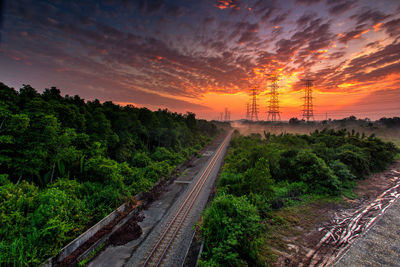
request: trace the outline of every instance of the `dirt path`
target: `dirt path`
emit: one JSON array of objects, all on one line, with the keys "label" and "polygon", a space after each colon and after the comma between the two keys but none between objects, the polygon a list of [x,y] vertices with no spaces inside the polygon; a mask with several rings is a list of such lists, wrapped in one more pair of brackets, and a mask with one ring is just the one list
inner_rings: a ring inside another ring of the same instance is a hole
[{"label": "dirt path", "polygon": [[360,182],[358,187],[354,191],[360,197],[354,200],[346,199],[340,202],[315,202],[302,204],[297,207],[285,209],[277,212],[275,216],[284,218],[286,225],[281,227],[276,221],[274,231],[265,248],[271,250],[266,255],[276,254],[277,260],[269,260],[276,266],[329,266],[333,264],[337,256],[341,256],[347,249],[375,223],[386,210],[400,195],[400,160],[390,166],[387,171],[373,175],[367,179]]}]

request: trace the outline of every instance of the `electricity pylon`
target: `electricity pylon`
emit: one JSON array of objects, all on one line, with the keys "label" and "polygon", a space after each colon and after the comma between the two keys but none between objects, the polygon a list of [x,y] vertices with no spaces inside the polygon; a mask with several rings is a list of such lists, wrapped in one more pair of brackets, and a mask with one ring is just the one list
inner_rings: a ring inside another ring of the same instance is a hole
[{"label": "electricity pylon", "polygon": [[248,103],[246,103],[246,120],[249,120],[250,118],[250,104]]},{"label": "electricity pylon", "polygon": [[312,87],[312,82],[315,80],[308,79],[304,79],[305,87],[305,92],[303,110],[303,114],[302,119],[306,119],[307,122],[311,121],[310,120],[310,119],[314,120],[313,110],[313,106]]},{"label": "electricity pylon", "polygon": [[257,102],[258,86],[256,85],[254,85],[250,87],[250,90],[252,99],[250,107],[250,120],[253,121],[258,121],[258,107]]},{"label": "electricity pylon", "polygon": [[277,81],[278,83],[278,76],[276,75],[270,75],[269,81],[270,80],[271,80],[270,91],[269,93],[270,97],[268,108],[268,115],[267,120],[273,122],[281,120],[279,108],[278,89],[279,87]]}]

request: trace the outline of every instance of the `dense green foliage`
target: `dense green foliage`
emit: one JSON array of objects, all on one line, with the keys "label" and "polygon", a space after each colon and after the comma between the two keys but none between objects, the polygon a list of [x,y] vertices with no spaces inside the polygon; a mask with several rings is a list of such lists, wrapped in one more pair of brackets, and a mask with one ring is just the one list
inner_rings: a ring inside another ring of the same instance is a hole
[{"label": "dense green foliage", "polygon": [[259,223],[260,219],[256,207],[249,202],[246,197],[236,197],[232,195],[226,195],[222,194],[215,199],[212,206],[205,211],[205,217],[208,219],[204,221],[203,228],[203,234],[208,237],[206,246],[206,250],[210,255],[210,260],[200,264],[210,265],[237,266],[242,266],[256,258],[257,246],[261,243],[260,236],[262,228]]},{"label": "dense green foliage", "polygon": [[47,257],[56,254],[60,248],[136,193],[148,189],[162,177],[167,176],[176,166],[202,147],[218,132],[215,124],[196,119],[194,114],[188,113],[184,115],[163,110],[153,112],[145,108],[136,108],[132,106],[121,107],[110,102],[101,103],[97,100],[86,102],[78,96],[61,96],[58,88],[45,89],[42,95],[28,85],[17,91],[0,83],[0,264],[38,265]]},{"label": "dense green foliage", "polygon": [[202,234],[206,241],[201,263],[204,266],[247,266],[263,265],[258,256],[258,250],[260,246],[263,232],[260,228],[273,209],[277,209],[299,200],[305,195],[334,196],[347,193],[354,187],[356,180],[364,178],[372,172],[383,171],[393,160],[398,151],[394,144],[384,142],[373,136],[368,137],[344,130],[324,130],[314,132],[308,135],[288,134],[273,135],[265,133],[265,138],[255,134],[251,136],[237,136],[232,139],[230,150],[226,158],[219,182],[217,196],[205,212],[202,227]]}]

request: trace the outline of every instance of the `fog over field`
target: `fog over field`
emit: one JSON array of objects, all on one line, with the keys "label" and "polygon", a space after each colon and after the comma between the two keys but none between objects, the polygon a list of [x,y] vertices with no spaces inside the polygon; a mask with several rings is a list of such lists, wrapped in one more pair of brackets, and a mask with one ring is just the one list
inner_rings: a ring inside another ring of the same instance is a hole
[{"label": "fog over field", "polygon": [[345,128],[350,131],[354,129],[356,135],[357,131],[361,136],[363,132],[367,136],[374,134],[386,141],[390,141],[394,143],[400,148],[400,125],[396,125],[392,127],[388,127],[379,121],[371,122],[363,120],[348,121],[338,120],[334,121],[319,122],[292,124],[285,122],[276,123],[262,122],[250,122],[236,121],[231,123],[232,127],[238,130],[242,135],[259,134],[264,138],[264,132],[269,132],[272,134],[288,133],[297,134],[308,134],[316,130],[322,130],[326,128],[336,130]]}]

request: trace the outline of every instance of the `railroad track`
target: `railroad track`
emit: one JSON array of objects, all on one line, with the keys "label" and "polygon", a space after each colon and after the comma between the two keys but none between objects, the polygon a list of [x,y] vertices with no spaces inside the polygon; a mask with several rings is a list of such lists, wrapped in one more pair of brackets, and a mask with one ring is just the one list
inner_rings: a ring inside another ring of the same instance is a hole
[{"label": "railroad track", "polygon": [[228,143],[233,131],[231,131],[224,140],[217,150],[205,169],[192,188],[180,206],[178,210],[168,224],[166,228],[158,240],[152,248],[152,249],[142,265],[143,267],[148,266],[160,266],[165,258],[170,247],[175,239],[193,206],[197,198],[205,184],[216,163],[222,154],[224,149]]}]

